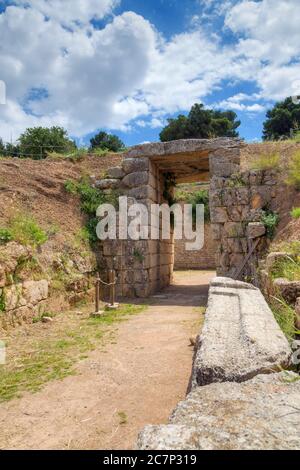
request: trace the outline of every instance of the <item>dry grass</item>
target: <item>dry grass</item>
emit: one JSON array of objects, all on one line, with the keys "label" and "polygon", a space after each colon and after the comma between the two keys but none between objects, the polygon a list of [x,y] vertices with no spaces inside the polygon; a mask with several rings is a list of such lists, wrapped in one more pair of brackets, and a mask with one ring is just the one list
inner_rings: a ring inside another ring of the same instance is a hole
[{"label": "dry grass", "polygon": [[280,163],[280,155],[277,151],[277,153],[263,153],[255,158],[250,162],[250,168],[253,169],[258,170],[262,170],[279,169]]},{"label": "dry grass", "polygon": [[117,312],[107,312],[100,318],[90,318],[89,314],[92,310],[93,306],[84,307],[80,315],[74,311],[67,312],[54,318],[53,323],[46,324],[40,323],[16,329],[2,338],[6,344],[7,352],[7,364],[0,366],[0,401],[7,401],[20,396],[24,392],[36,392],[47,382],[64,378],[75,373],[75,366],[77,362],[86,358],[89,352],[104,346],[108,342],[113,340],[116,324],[127,319],[131,315],[140,313],[147,307],[139,305],[122,305]]}]

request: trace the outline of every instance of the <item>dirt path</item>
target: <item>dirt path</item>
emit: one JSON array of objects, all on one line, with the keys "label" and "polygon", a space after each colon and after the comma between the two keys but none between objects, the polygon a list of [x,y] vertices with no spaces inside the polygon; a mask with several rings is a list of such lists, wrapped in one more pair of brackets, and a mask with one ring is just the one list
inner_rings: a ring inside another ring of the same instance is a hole
[{"label": "dirt path", "polygon": [[104,350],[96,350],[90,354],[88,358],[78,364],[75,375],[48,384],[39,392],[35,394],[26,393],[22,398],[0,405],[0,448],[13,449],[130,449],[134,447],[139,430],[146,424],[165,423],[174,406],[185,396],[191,370],[193,349],[190,345],[189,338],[199,333],[199,326],[203,318],[200,307],[206,305],[208,284],[213,272],[194,272],[176,273],[174,285],[166,289],[160,294],[151,298],[149,307],[145,312],[133,317],[119,325],[114,343],[109,343]]}]

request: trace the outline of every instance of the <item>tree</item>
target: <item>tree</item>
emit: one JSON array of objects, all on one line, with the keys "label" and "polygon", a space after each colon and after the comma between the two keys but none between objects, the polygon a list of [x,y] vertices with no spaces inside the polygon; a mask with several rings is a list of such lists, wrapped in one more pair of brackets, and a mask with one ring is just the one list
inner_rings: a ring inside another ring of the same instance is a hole
[{"label": "tree", "polygon": [[240,126],[241,122],[237,120],[237,115],[232,111],[217,111],[209,109],[205,109],[203,104],[195,104],[191,109],[188,116],[180,115],[176,118],[168,119],[168,125],[164,128],[160,134],[160,138],[162,142],[180,139],[184,138],[188,139],[193,138],[211,138],[223,136],[230,137],[238,137],[238,132],[235,130]]},{"label": "tree", "polygon": [[0,155],[4,155],[5,153],[5,146],[3,142],[2,138],[0,138]]},{"label": "tree", "polygon": [[29,128],[19,137],[20,149],[20,155],[23,157],[30,157],[36,159],[41,159],[46,158],[47,154],[52,152],[65,153],[73,151],[77,148],[75,143],[69,139],[67,132],[63,127],[54,126],[50,128],[37,127],[33,128]]},{"label": "tree", "polygon": [[17,145],[9,143],[4,144],[4,143],[1,137],[0,140],[0,156],[13,157],[18,157],[20,156],[20,152],[19,145]]},{"label": "tree", "polygon": [[283,101],[276,103],[272,109],[268,111],[266,115],[267,119],[264,123],[263,136],[263,140],[278,140],[282,138],[289,138],[291,129],[299,128],[300,122],[300,105],[293,104],[291,96]]},{"label": "tree", "polygon": [[97,148],[103,150],[108,150],[113,152],[117,152],[122,151],[125,147],[124,143],[120,140],[118,136],[106,133],[107,132],[101,131],[93,137],[90,141],[90,150],[96,149]]}]

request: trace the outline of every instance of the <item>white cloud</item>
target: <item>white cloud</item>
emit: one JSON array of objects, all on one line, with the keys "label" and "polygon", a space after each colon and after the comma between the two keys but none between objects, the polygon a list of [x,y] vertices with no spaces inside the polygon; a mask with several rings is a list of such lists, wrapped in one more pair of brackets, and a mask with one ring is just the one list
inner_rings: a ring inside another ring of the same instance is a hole
[{"label": "white cloud", "polygon": [[240,111],[250,113],[256,113],[265,111],[265,106],[261,104],[257,103],[252,103],[260,98],[260,94],[247,95],[243,93],[239,93],[217,103],[213,104],[213,108],[229,109],[235,111]]},{"label": "white cloud", "polygon": [[[14,113],[11,107],[0,109],[0,121],[2,138],[8,139],[12,130],[14,136],[29,125],[66,123],[69,131],[77,137],[103,126],[122,129],[132,118],[148,112],[148,104],[132,97],[143,83],[155,48],[156,34],[149,22],[134,13],[129,12],[114,18],[112,22],[101,30],[92,30],[88,35],[84,29],[72,31],[66,29],[54,19],[45,20],[44,15],[32,8],[9,7],[0,17],[0,43],[7,46],[0,51],[1,69],[1,78],[7,83],[7,93],[10,103],[14,103]],[[41,88],[47,90],[48,96],[41,100],[26,101],[27,115],[21,105],[32,88]]]},{"label": "white cloud", "polygon": [[177,35],[166,41],[145,18],[132,12],[110,17],[106,25],[100,29],[93,27],[89,20],[103,18],[111,13],[119,0],[18,0],[15,6],[8,7],[0,16],[0,79],[6,82],[8,105],[0,107],[0,122],[1,136],[8,141],[12,131],[15,138],[28,126],[60,124],[66,127],[72,135],[80,137],[101,127],[129,130],[133,119],[140,126],[160,127],[168,114],[189,109],[195,101],[204,101],[227,80],[232,82],[251,81],[258,86],[259,92],[251,96],[237,94],[215,105],[249,113],[262,112],[267,102],[290,95],[300,77],[300,37],[299,33],[300,13],[297,0],[236,1],[207,0],[200,2],[199,18],[204,10],[225,16],[225,25],[235,34],[235,43],[224,44],[220,35],[208,33],[195,18],[194,29]]},{"label": "white cloud", "polygon": [[297,57],[299,60],[300,46],[300,36],[299,31],[300,17],[299,0],[285,0],[284,2],[276,0],[263,0],[259,2],[244,0],[227,12],[225,23],[233,32],[241,34],[246,37],[240,41],[240,51],[246,54],[252,54],[264,60],[268,60],[278,64],[289,63],[292,58]]},{"label": "white cloud", "polygon": [[93,19],[101,19],[112,12],[115,7],[119,4],[119,0],[63,0],[63,5],[61,0],[15,0],[15,4],[23,6],[29,5],[37,11],[41,13],[45,16],[49,17],[64,24],[68,24],[76,22],[83,24],[88,22]]}]

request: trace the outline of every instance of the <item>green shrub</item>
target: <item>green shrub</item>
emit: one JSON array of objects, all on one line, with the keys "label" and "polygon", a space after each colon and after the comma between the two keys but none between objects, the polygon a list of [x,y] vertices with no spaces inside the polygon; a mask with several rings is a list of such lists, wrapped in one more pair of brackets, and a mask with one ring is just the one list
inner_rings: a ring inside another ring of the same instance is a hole
[{"label": "green shrub", "polygon": [[9,229],[5,228],[0,228],[0,244],[4,244],[10,242],[8,241],[12,241],[13,237],[11,231]]},{"label": "green shrub", "polygon": [[98,189],[93,187],[87,179],[83,178],[80,182],[69,180],[65,182],[65,188],[69,193],[80,196],[81,208],[82,212],[88,216],[88,220],[85,225],[86,233],[86,237],[88,233],[89,240],[92,244],[98,240],[96,232],[96,228],[99,221],[96,216],[96,212],[99,206],[106,203],[110,203],[115,206],[117,205],[117,193],[112,190],[110,194],[106,194]]},{"label": "green shrub", "polygon": [[272,245],[272,252],[283,252],[290,253],[293,257],[298,258],[300,254],[300,241],[293,241],[289,242],[280,242]]},{"label": "green shrub", "polygon": [[139,249],[135,248],[133,254],[134,258],[140,263],[144,263],[143,262],[145,259],[145,257]]},{"label": "green shrub", "polygon": [[24,215],[17,215],[10,223],[10,230],[13,240],[23,245],[28,246],[36,247],[41,245],[45,243],[48,238],[46,233],[37,223],[32,217]]},{"label": "green shrub", "polygon": [[188,202],[193,205],[193,220],[196,221],[196,206],[201,204],[204,205],[204,218],[206,222],[210,222],[210,217],[209,196],[209,191],[207,190],[200,190],[192,194]]},{"label": "green shrub", "polygon": [[294,208],[291,213],[291,216],[295,219],[296,219],[300,218],[300,207],[296,208]]},{"label": "green shrub", "polygon": [[278,153],[264,153],[266,154],[262,154],[252,161],[250,164],[251,169],[262,170],[274,169],[278,169],[279,168],[280,158],[280,154]]},{"label": "green shrub", "polygon": [[280,219],[278,214],[269,210],[264,210],[263,213],[261,220],[264,225],[265,225],[267,233],[268,238],[273,239],[275,234],[275,231]]},{"label": "green shrub", "polygon": [[48,158],[57,159],[71,160],[74,163],[82,160],[86,157],[88,153],[87,149],[83,148],[78,148],[80,149],[74,149],[74,151],[67,153],[50,152],[46,153]]},{"label": "green shrub", "polygon": [[295,259],[287,255],[286,258],[278,260],[274,265],[271,271],[271,274],[274,279],[279,278],[284,278],[290,281],[300,281],[300,258],[299,256]]},{"label": "green shrub", "polygon": [[297,151],[292,157],[289,163],[288,168],[288,175],[287,182],[288,184],[296,187],[296,189],[300,190],[300,151]]},{"label": "green shrub", "polygon": [[4,292],[0,290],[0,312],[5,312],[6,306]]},{"label": "green shrub", "polygon": [[209,195],[209,191],[205,189],[203,189],[193,192],[187,192],[180,190],[176,191],[176,200],[179,201],[184,202],[188,204],[193,204],[193,220],[195,223],[196,217],[196,206],[203,204],[204,206],[204,217],[206,222],[210,222],[210,218]]},{"label": "green shrub", "polygon": [[290,306],[283,300],[279,298],[273,298],[271,304],[271,308],[273,312],[275,318],[281,329],[287,338],[290,343],[295,339],[296,331],[295,325],[296,315],[295,310]]},{"label": "green shrub", "polygon": [[92,149],[90,153],[95,156],[102,157],[104,157],[108,155],[108,153],[112,153],[108,151],[110,150],[98,148],[93,148],[95,149]]}]

